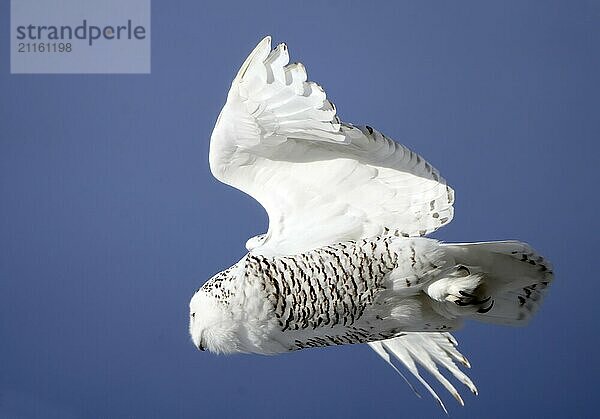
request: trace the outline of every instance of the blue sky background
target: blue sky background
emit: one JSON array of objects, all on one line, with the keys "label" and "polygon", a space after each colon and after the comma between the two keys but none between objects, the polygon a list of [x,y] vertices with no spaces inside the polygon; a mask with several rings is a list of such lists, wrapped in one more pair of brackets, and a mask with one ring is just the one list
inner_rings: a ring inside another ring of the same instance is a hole
[{"label": "blue sky background", "polygon": [[213,274],[241,258],[246,238],[266,230],[266,215],[254,200],[212,179],[207,164],[209,137],[231,81],[247,53],[266,33],[288,43],[293,60],[305,62],[310,77],[324,86],[345,121],[371,125],[415,149],[439,169],[456,191],[456,220],[433,236],[450,242],[515,238],[527,241],[555,263],[556,280],[539,314],[527,328],[516,329],[470,324],[456,335],[473,366],[470,374],[481,391],[477,398],[465,392],[465,409],[444,394],[452,418],[596,417],[598,322],[598,169],[600,125],[600,3],[593,1],[417,2],[319,3],[154,1],[152,13],[152,75],[9,75],[9,1],[0,2],[0,324],[0,418],[174,418],[229,417],[292,418],[321,417],[426,418],[444,416],[431,397],[416,398],[399,376],[365,346],[307,350],[275,357],[245,356],[221,357],[198,352],[187,337],[188,302],[194,290]]}]

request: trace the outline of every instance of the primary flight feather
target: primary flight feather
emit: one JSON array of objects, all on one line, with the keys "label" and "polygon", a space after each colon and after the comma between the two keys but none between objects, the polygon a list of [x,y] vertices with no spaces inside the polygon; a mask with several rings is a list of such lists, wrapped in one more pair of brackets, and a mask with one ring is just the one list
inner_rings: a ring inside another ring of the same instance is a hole
[{"label": "primary flight feather", "polygon": [[437,370],[441,365],[475,394],[478,390],[454,362],[469,366],[449,331],[457,329],[465,318],[506,325],[524,325],[537,309],[552,278],[551,265],[526,244],[515,241],[449,244],[423,237],[451,221],[453,213],[454,192],[436,170],[420,156],[374,129],[341,122],[321,86],[308,80],[304,65],[290,62],[285,43],[272,50],[270,37],[265,37],[245,60],[236,76],[211,136],[209,161],[214,177],[254,197],[267,211],[270,223],[267,233],[247,240],[248,254],[230,268],[215,275],[195,293],[190,303],[190,334],[196,347],[218,353],[245,353],[272,354],[331,345],[367,343],[396,370],[395,360],[405,365],[446,410],[438,395],[419,373],[418,366],[428,371],[463,405],[457,389]]}]

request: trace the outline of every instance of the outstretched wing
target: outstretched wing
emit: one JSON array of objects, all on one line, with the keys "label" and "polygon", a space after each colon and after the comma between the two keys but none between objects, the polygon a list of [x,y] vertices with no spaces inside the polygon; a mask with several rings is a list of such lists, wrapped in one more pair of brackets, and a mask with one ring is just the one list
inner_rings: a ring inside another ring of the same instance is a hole
[{"label": "outstretched wing", "polygon": [[399,337],[387,340],[369,343],[372,349],[397,371],[405,380],[417,395],[419,394],[393,362],[399,360],[419,381],[425,387],[441,406],[444,411],[448,413],[442,401],[435,391],[420,374],[418,366],[424,369],[440,382],[454,397],[460,404],[464,405],[462,398],[450,381],[440,373],[438,366],[442,366],[456,379],[468,387],[473,394],[477,394],[477,388],[465,373],[460,370],[456,364],[457,362],[470,369],[468,361],[456,348],[458,344],[451,334],[439,332],[428,332],[424,333],[407,333]]},{"label": "outstretched wing", "polygon": [[454,194],[437,171],[421,157],[370,127],[358,127],[340,122],[335,109],[320,86],[308,80],[303,64],[289,64],[288,48],[282,43],[272,51],[270,37],[265,37],[246,60],[234,80],[211,137],[210,154],[210,167],[216,178],[247,193],[259,201],[269,214],[269,228],[267,234],[249,242],[252,252],[266,254],[295,254],[332,243],[377,235],[389,230],[408,236],[426,235],[452,220]]}]

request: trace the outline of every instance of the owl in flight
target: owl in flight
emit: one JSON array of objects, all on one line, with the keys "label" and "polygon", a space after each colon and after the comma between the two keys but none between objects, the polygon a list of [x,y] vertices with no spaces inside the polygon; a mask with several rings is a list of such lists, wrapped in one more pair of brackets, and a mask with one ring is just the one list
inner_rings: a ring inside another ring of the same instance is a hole
[{"label": "owl in flight", "polygon": [[272,50],[270,36],[259,43],[239,69],[211,136],[209,159],[211,171],[217,179],[254,197],[266,209],[269,219],[268,231],[247,241],[248,252],[239,262],[212,277],[195,293],[190,302],[190,335],[197,348],[218,353],[241,353],[272,354],[332,345],[366,343],[396,370],[396,363],[404,364],[444,408],[442,401],[420,374],[418,365],[438,380],[463,405],[463,401],[451,382],[438,371],[440,365],[476,394],[478,389],[456,363],[469,367],[450,332],[460,327],[464,318],[504,325],[524,325],[536,311],[552,278],[551,264],[525,243],[510,241],[453,244],[423,237],[452,221],[454,193],[435,168],[415,153],[369,126],[357,126],[341,121],[321,86],[308,80],[304,65],[290,62],[285,43]]}]

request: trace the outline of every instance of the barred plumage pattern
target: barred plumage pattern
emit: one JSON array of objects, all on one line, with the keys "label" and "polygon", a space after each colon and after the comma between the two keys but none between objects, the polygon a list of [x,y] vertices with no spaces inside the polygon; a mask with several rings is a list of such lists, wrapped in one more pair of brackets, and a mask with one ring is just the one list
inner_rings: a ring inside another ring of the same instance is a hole
[{"label": "barred plumage pattern", "polygon": [[[418,284],[423,279],[435,271],[435,266],[423,255],[416,255],[416,243],[411,239],[400,239],[405,245],[399,246],[397,234],[389,234],[370,239],[342,242],[295,255],[270,257],[258,254],[249,253],[237,264],[217,274],[200,288],[225,306],[231,305],[231,297],[244,291],[239,288],[260,290],[260,298],[269,302],[271,315],[276,319],[280,333],[294,333],[289,351],[311,347],[371,342],[401,336],[403,329],[381,329],[379,322],[383,319],[372,311],[378,295],[392,286],[390,275],[405,258],[410,260],[410,273],[403,266],[402,271],[406,275],[403,280],[407,289]],[[244,281],[235,281],[234,271],[240,269]],[[371,314],[368,319],[363,318],[366,313]],[[311,337],[301,331],[311,332]]]},{"label": "barred plumage pattern", "polygon": [[397,266],[397,255],[390,249],[391,237],[386,237],[373,240],[363,240],[358,244],[354,241],[328,246],[294,256],[268,257],[250,254],[247,259],[246,275],[254,277],[261,281],[268,298],[272,303],[282,331],[312,328],[323,326],[333,327],[337,325],[351,326],[363,315],[365,308],[373,302],[375,293],[383,288],[384,277]]}]

